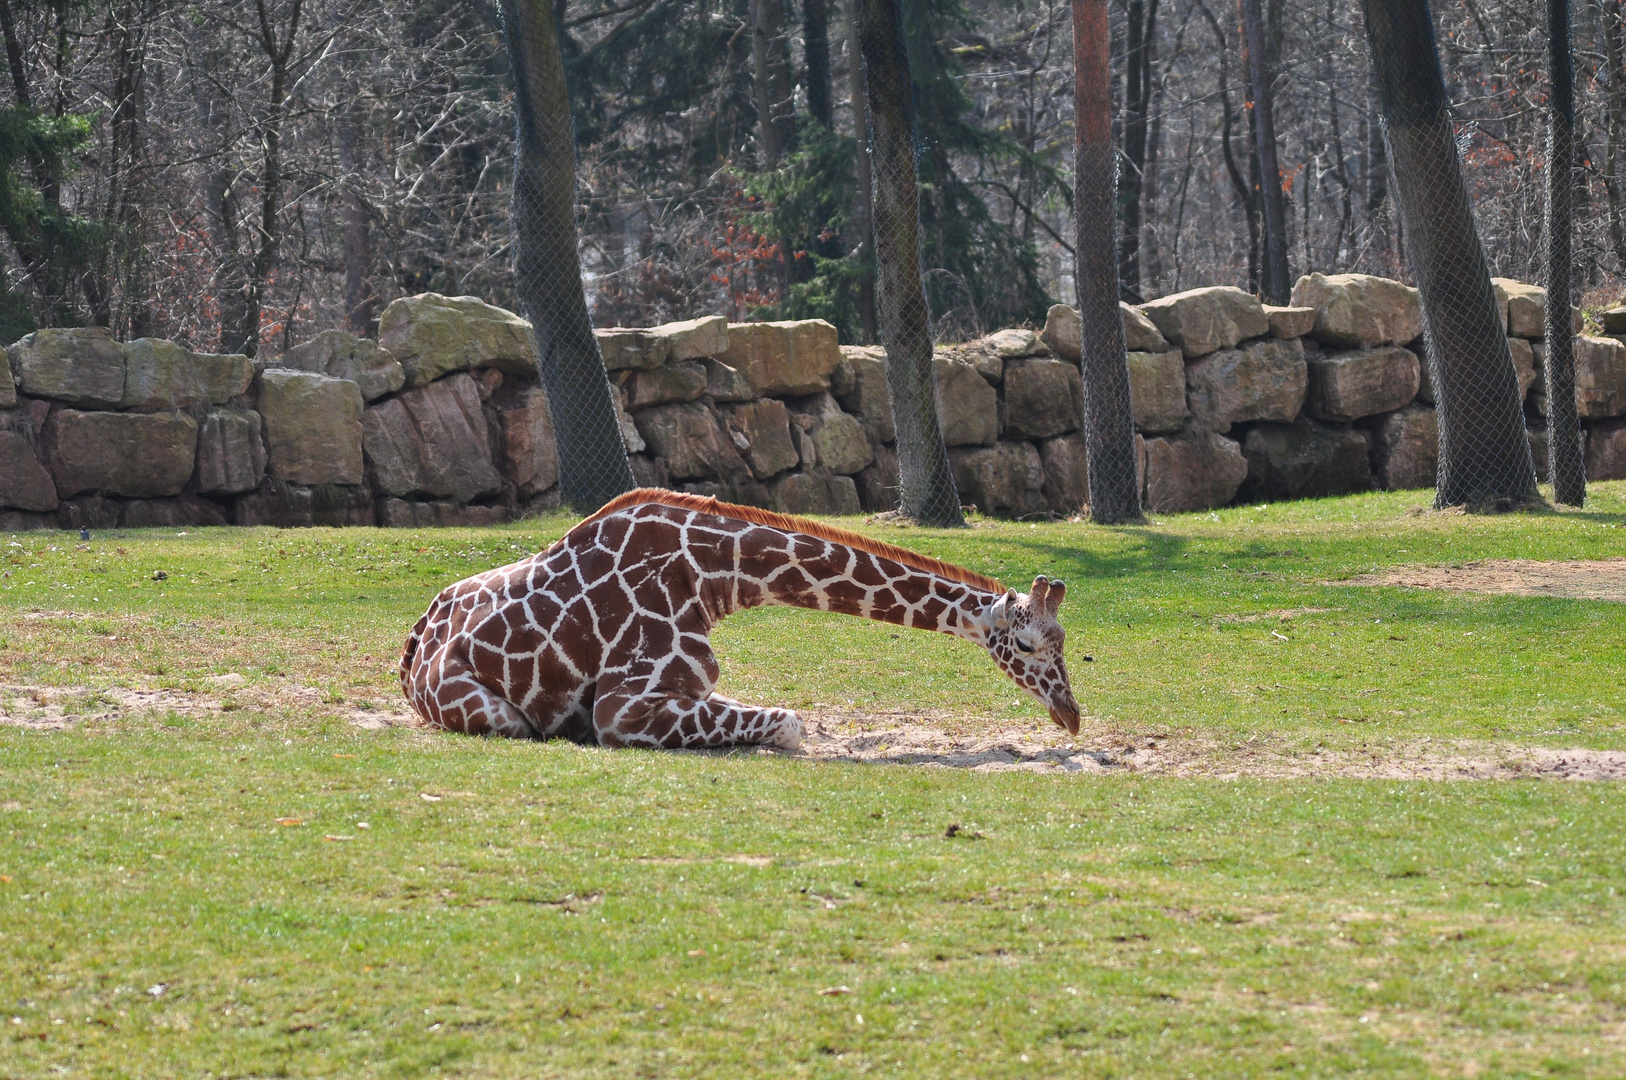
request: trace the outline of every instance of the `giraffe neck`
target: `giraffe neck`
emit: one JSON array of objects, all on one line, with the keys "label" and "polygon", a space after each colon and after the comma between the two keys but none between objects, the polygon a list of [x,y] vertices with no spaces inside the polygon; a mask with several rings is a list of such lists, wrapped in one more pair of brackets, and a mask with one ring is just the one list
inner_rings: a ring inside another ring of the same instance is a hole
[{"label": "giraffe neck", "polygon": [[898,625],[946,633],[985,645],[986,633],[981,615],[998,594],[852,546],[799,533],[758,526],[740,535],[732,595],[724,599],[719,615],[745,607],[780,605],[836,612]]}]

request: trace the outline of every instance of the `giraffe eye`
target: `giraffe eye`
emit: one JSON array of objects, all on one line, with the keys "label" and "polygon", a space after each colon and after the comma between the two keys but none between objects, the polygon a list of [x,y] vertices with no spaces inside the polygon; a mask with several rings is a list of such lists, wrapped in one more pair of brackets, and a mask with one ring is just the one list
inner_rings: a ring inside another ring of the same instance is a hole
[{"label": "giraffe eye", "polygon": [[1035,647],[1028,641],[1020,637],[1016,637],[1014,642],[1019,650],[1025,653],[1032,653]]}]

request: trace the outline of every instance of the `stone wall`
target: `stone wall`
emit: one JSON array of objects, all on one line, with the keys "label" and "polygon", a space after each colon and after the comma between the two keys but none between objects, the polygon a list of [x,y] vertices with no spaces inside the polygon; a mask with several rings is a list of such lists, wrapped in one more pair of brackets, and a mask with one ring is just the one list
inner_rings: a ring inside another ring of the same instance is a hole
[{"label": "stone wall", "polygon": [[[411,526],[494,523],[558,505],[558,472],[548,403],[535,379],[527,324],[514,314],[470,298],[425,294],[396,301],[383,314],[377,343],[331,330],[271,361],[190,352],[166,340],[117,341],[104,329],[38,330],[0,354],[0,530],[238,524]],[[1314,274],[1299,280],[1291,307],[1273,308],[1232,287],[1198,289],[1124,309],[1143,496],[1153,511],[1197,510],[1233,503],[1432,486],[1438,450],[1432,395],[1420,357],[1421,312],[1415,290],[1376,277]],[[857,513],[891,509],[897,498],[897,461],[883,349],[838,346],[835,329],[822,321],[732,324],[713,316],[654,328],[597,330],[638,481],[798,513]],[[935,361],[943,428],[961,499],[992,515],[1073,515],[1087,498],[1077,313],[1057,305],[1041,333],[1018,329],[938,350]],[[1577,336],[1577,383],[1590,478],[1626,478],[1626,310],[1603,313],[1606,336]],[[1501,278],[1496,280],[1539,468],[1545,469],[1544,403],[1540,383],[1543,291]]]}]

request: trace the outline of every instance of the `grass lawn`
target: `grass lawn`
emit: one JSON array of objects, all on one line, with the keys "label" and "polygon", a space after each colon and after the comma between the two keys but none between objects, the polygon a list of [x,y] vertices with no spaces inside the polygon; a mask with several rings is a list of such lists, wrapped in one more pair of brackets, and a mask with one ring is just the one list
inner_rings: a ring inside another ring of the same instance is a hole
[{"label": "grass lawn", "polygon": [[[1046,776],[489,742],[410,729],[358,731],[349,711],[399,699],[393,670],[402,636],[440,586],[543,546],[570,525],[564,517],[484,530],[206,530],[0,537],[0,697],[72,687],[89,703],[117,686],[223,696],[228,710],[203,717],[165,710],[47,732],[0,726],[0,1077],[898,1075],[917,1076],[1626,1075],[1626,802],[1614,784]],[[1626,483],[1596,484],[1586,511],[1487,518],[1412,512],[1427,493],[1388,494],[1171,517],[1137,528],[987,523],[959,532],[862,526],[1023,587],[1039,571],[1064,577],[1075,686],[1092,731],[1152,732],[1214,744],[1395,751],[1421,744],[1626,749],[1626,603],[1341,586],[1340,579],[1389,567],[1489,559],[1626,556]],[[718,630],[725,693],[815,711],[910,711],[966,731],[1050,724],[964,642],[816,613],[769,609],[737,615]]]}]

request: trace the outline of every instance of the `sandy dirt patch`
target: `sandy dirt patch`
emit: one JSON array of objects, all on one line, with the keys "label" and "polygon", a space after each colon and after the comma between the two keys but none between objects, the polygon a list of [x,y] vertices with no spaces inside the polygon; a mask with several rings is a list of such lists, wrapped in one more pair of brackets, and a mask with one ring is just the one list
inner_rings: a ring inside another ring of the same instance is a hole
[{"label": "sandy dirt patch", "polygon": [[1626,556],[1600,560],[1551,561],[1519,560],[1484,560],[1455,566],[1405,567],[1348,579],[1337,584],[1365,586],[1395,586],[1484,593],[1602,600],[1626,602]]},{"label": "sandy dirt patch", "polygon": [[1255,736],[1231,747],[1199,737],[1084,729],[1077,738],[1027,728],[975,735],[948,734],[939,723],[899,717],[892,720],[854,714],[804,715],[808,736],[794,756],[823,760],[947,767],[989,772],[1020,771],[1048,774],[1135,774],[1186,777],[1326,777],[1457,780],[1538,778],[1580,780],[1626,780],[1626,751],[1564,749],[1422,739],[1366,744],[1357,748],[1303,750],[1296,741],[1277,736]]},{"label": "sandy dirt patch", "polygon": [[[1626,751],[1567,749],[1424,739],[1365,743],[1355,747],[1305,749],[1304,740],[1269,734],[1227,744],[1207,737],[1159,732],[1129,732],[1087,722],[1079,737],[1033,725],[1007,728],[954,715],[882,714],[831,710],[802,713],[808,735],[795,753],[750,746],[703,752],[718,755],[780,755],[802,760],[964,769],[981,772],[1017,771],[1055,775],[1124,775],[1237,778],[1343,778],[1465,780],[1504,779],[1626,780]],[[362,731],[405,728],[430,731],[403,703],[331,703],[320,688],[300,686],[246,687],[240,675],[209,680],[219,691],[99,689],[0,684],[0,725],[44,732],[144,715],[210,719],[243,709],[278,714],[338,716]]]}]

